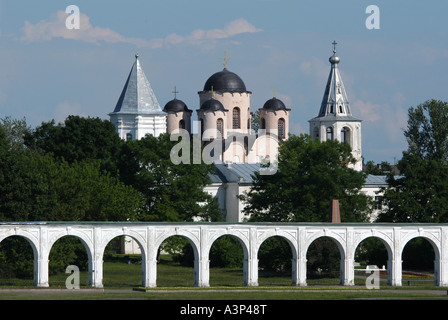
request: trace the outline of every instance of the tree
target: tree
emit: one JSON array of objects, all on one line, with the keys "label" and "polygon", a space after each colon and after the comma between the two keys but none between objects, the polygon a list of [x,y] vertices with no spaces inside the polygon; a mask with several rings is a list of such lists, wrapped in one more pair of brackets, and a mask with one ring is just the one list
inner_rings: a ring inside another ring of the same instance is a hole
[{"label": "tree", "polygon": [[273,175],[261,175],[255,172],[253,188],[241,198],[247,203],[244,212],[251,215],[250,220],[257,221],[310,222],[326,222],[329,218],[330,200],[339,198],[341,217],[343,222],[365,221],[371,208],[369,198],[360,191],[365,180],[364,174],[347,167],[347,163],[354,162],[349,145],[335,141],[320,142],[308,135],[292,136],[286,141],[280,144],[279,150],[278,171]]},{"label": "tree", "polygon": [[429,100],[415,108],[411,107],[408,112],[408,124],[404,134],[408,142],[408,150],[404,151],[402,159],[398,162],[397,166],[400,172],[400,176],[388,175],[388,187],[385,191],[383,201],[385,209],[378,217],[378,221],[397,222],[426,222],[443,223],[448,222],[448,103],[434,100]]},{"label": "tree", "polygon": [[408,124],[404,134],[408,142],[408,152],[422,159],[441,161],[446,162],[448,159],[448,103],[442,101],[431,99],[419,105],[415,108],[411,107],[408,112]]},{"label": "tree", "polygon": [[139,140],[127,141],[122,151],[119,168],[120,174],[123,181],[141,192],[145,199],[144,211],[138,220],[145,221],[191,221],[195,218],[214,221],[221,220],[222,215],[214,198],[203,190],[210,181],[209,174],[213,171],[213,166],[202,164],[174,164],[170,158],[170,151],[177,142],[170,140],[170,134],[164,134],[156,137],[149,135]]},{"label": "tree", "polygon": [[77,116],[69,116],[63,123],[55,124],[54,120],[43,123],[34,130],[25,134],[24,141],[26,146],[45,154],[51,153],[58,159],[63,159],[70,163],[87,161],[88,160],[100,160],[102,168],[116,174],[116,158],[120,151],[122,141],[117,134],[114,125],[109,121],[96,118],[85,118]]}]

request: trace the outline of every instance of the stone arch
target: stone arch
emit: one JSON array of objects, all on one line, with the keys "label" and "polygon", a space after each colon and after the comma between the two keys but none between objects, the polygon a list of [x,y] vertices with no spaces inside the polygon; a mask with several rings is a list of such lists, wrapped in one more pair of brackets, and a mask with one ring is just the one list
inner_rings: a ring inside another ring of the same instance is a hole
[{"label": "stone arch", "polygon": [[33,237],[26,236],[28,235],[20,234],[23,232],[8,232],[5,236],[1,236],[0,239],[0,244],[5,240],[9,238],[15,237],[16,238],[20,238],[26,242],[31,248],[33,255],[33,261],[32,259],[33,267],[33,279],[34,285],[37,285],[38,283],[37,264],[39,260],[39,247],[35,239],[33,239]]},{"label": "stone arch", "polygon": [[401,240],[401,244],[399,252],[400,256],[399,258],[403,263],[403,253],[407,244],[414,239],[421,238],[425,240],[430,243],[433,249],[434,255],[434,282],[436,286],[441,282],[440,273],[441,264],[440,266],[441,244],[439,240],[433,233],[424,231],[415,231],[404,236]]},{"label": "stone arch", "polygon": [[[103,235],[102,239],[101,244],[97,249],[95,253],[95,260],[100,261],[101,265],[104,259],[105,250],[108,244],[114,239],[118,237],[128,237],[135,241],[139,247],[141,254],[142,267],[141,268],[141,275],[142,279],[141,282],[143,286],[145,285],[146,275],[147,272],[145,262],[147,258],[146,241],[139,233],[129,230],[125,229],[117,230],[113,232],[109,232]],[[100,277],[102,282],[104,278],[104,270],[101,266],[101,273]]]},{"label": "stone arch", "polygon": [[18,229],[16,230],[12,228],[7,232],[0,234],[0,243],[7,238],[13,236],[18,236],[24,238],[31,246],[33,250],[35,260],[36,262],[39,257],[39,252],[40,254],[39,247],[39,242],[37,238],[31,234],[26,230]]},{"label": "stone arch", "polygon": [[297,265],[298,253],[297,240],[287,232],[278,231],[265,236],[258,239],[259,243],[256,250],[257,252],[257,258],[259,261],[259,256],[260,250],[263,244],[269,239],[278,238],[284,241],[289,245],[291,252],[291,284],[296,286],[297,282]]},{"label": "stone arch", "polygon": [[221,229],[212,234],[208,240],[206,248],[204,248],[202,257],[201,258],[208,261],[209,260],[210,252],[212,246],[215,241],[223,236],[232,236],[237,239],[241,246],[243,251],[243,285],[247,285],[251,282],[250,278],[249,261],[252,257],[251,256],[250,245],[248,237],[244,235],[244,233],[237,230],[231,229],[227,229],[223,230]]},{"label": "stone arch", "polygon": [[91,271],[93,269],[94,257],[94,248],[90,240],[83,233],[76,230],[72,230],[69,228],[71,230],[61,231],[51,237],[50,238],[47,244],[45,253],[42,254],[44,260],[48,261],[47,270],[48,274],[46,279],[49,279],[50,263],[50,254],[52,249],[58,240],[65,238],[70,237],[74,238],[80,241],[83,245],[85,249],[87,257],[88,262],[89,278],[88,282],[89,286],[93,285],[94,281],[93,275]]},{"label": "stone arch", "polygon": [[434,250],[436,260],[439,260],[440,256],[441,247],[440,240],[435,237],[433,233],[424,231],[417,231],[408,234],[401,239],[400,256],[402,256],[403,251],[407,243],[413,239],[421,237],[422,238],[426,239],[432,246]]},{"label": "stone arch", "polygon": [[179,228],[174,228],[174,230],[165,230],[165,232],[156,239],[154,243],[154,253],[155,255],[158,249],[162,244],[165,240],[173,236],[181,236],[187,239],[193,248],[195,259],[199,258],[200,250],[200,245],[198,237],[193,232]]},{"label": "stone arch", "polygon": [[106,246],[115,238],[120,236],[124,236],[132,238],[138,245],[140,249],[142,255],[142,259],[146,258],[147,253],[146,250],[146,240],[137,232],[130,230],[126,228],[118,229],[108,232],[102,232],[101,245],[96,248],[95,255],[99,257],[103,257]]},{"label": "stone arch", "polygon": [[60,239],[66,236],[72,236],[80,240],[84,246],[86,250],[89,261],[89,265],[91,264],[93,259],[95,250],[94,249],[93,244],[90,238],[84,233],[74,228],[67,227],[69,228],[63,229],[49,237],[48,241],[46,245],[47,250],[46,250],[44,258],[48,260],[50,252],[55,243]]},{"label": "stone arch", "polygon": [[321,231],[315,231],[311,237],[307,239],[306,244],[304,247],[304,254],[306,259],[309,250],[311,245],[317,240],[323,238],[327,238],[332,240],[336,245],[338,249],[340,256],[340,280],[341,284],[348,285],[346,284],[352,285],[352,283],[347,283],[347,276],[350,271],[346,269],[345,263],[347,258],[346,246],[346,242],[344,237],[337,233],[329,230],[325,230]]},{"label": "stone arch", "polygon": [[204,248],[204,252],[207,254],[207,258],[208,260],[209,253],[212,246],[215,241],[219,238],[226,235],[235,237],[240,243],[243,249],[244,257],[244,259],[247,259],[249,254],[249,241],[247,237],[243,236],[244,235],[240,232],[236,230],[219,230],[210,237],[206,248]]},{"label": "stone arch", "polygon": [[[355,260],[357,250],[363,241],[370,239],[375,239],[379,240],[386,250],[387,254],[387,260],[385,266],[387,271],[388,279],[388,283],[391,284],[392,280],[391,278],[392,274],[392,262],[394,259],[393,248],[393,244],[391,240],[384,234],[379,232],[370,231],[372,232],[367,232],[357,239],[355,241],[351,250],[349,250],[351,254],[350,259]],[[355,280],[355,269],[353,269],[353,277]],[[381,269],[384,265],[376,265]]]},{"label": "stone arch", "polygon": [[374,230],[370,231],[365,233],[355,240],[352,247],[352,250],[349,250],[351,254],[352,255],[348,258],[354,259],[355,254],[356,250],[361,243],[365,240],[369,238],[376,238],[380,240],[384,245],[386,249],[388,254],[389,260],[393,260],[393,243],[391,239],[385,234],[381,232],[378,232]]},{"label": "stone arch", "polygon": [[[200,256],[198,248],[195,242],[190,238],[183,234],[171,234],[165,237],[164,237],[162,241],[158,241],[153,250],[154,256],[153,260],[158,262],[154,266],[154,286],[157,286],[158,278],[158,269],[157,264],[161,262],[160,257],[157,257],[157,254],[161,248],[165,241],[169,240],[169,239],[178,237],[187,240],[193,250],[194,260],[193,262],[194,266],[194,271],[191,272],[192,275],[194,272],[194,286],[198,286],[199,280],[199,272],[197,266],[199,259],[200,261]],[[190,279],[191,274],[185,277],[185,280]]]},{"label": "stone arch", "polygon": [[341,258],[345,258],[347,256],[345,248],[346,248],[346,241],[344,237],[343,237],[339,234],[333,231],[328,230],[321,230],[323,231],[313,232],[313,235],[309,238],[307,240],[305,246],[305,254],[308,250],[310,245],[316,240],[323,237],[327,237],[332,239],[336,244],[341,254]]}]

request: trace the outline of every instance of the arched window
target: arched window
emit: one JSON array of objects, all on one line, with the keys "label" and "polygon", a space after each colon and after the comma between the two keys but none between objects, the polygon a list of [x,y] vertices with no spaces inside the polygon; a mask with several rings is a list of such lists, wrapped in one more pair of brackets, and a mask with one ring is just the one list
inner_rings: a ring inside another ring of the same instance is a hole
[{"label": "arched window", "polygon": [[347,127],[343,127],[341,131],[341,141],[342,143],[346,143],[350,145],[351,145],[350,129]]},{"label": "arched window", "polygon": [[185,129],[185,122],[182,118],[179,122],[179,128],[181,129]]},{"label": "arched window", "polygon": [[319,129],[320,128],[316,127],[314,129],[314,139],[319,139]]},{"label": "arched window", "polygon": [[332,127],[328,127],[326,131],[327,135],[326,139],[327,141],[329,140],[333,140],[333,129]]},{"label": "arched window", "polygon": [[126,140],[132,140],[133,137],[131,133],[127,133],[126,136]]},{"label": "arched window", "polygon": [[201,133],[202,136],[205,130],[204,125],[204,121],[201,117],[200,122],[200,130],[199,130]]},{"label": "arched window", "polygon": [[233,110],[233,129],[240,129],[240,109],[237,107],[236,106]]},{"label": "arched window", "polygon": [[282,118],[281,117],[278,121],[278,135],[279,139],[285,139],[285,120]]},{"label": "arched window", "polygon": [[224,119],[220,118],[218,119],[217,120],[217,130],[220,134],[222,139],[223,135],[223,120]]},{"label": "arched window", "polygon": [[339,112],[342,113],[343,113],[343,108],[341,104],[339,107]]},{"label": "arched window", "polygon": [[260,129],[266,129],[266,125],[265,120],[266,119],[262,118],[261,119]]}]

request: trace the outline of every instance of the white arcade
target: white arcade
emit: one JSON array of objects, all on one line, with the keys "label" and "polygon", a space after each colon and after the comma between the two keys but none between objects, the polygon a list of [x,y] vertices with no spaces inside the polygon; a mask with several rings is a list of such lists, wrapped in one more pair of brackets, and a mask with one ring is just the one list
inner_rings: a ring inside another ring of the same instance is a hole
[{"label": "white arcade", "polygon": [[292,253],[292,286],[306,286],[306,256],[309,246],[320,237],[330,237],[338,246],[340,253],[341,285],[354,286],[354,259],[357,246],[365,239],[372,237],[379,238],[385,246],[388,253],[387,272],[389,285],[402,286],[402,253],[405,246],[409,241],[417,237],[423,237],[431,243],[435,252],[434,269],[435,286],[448,287],[448,224],[407,224],[341,223],[161,223],[99,222],[1,222],[0,227],[0,242],[11,236],[21,236],[29,242],[34,251],[34,284],[39,287],[49,287],[49,254],[52,247],[57,240],[65,236],[73,236],[79,238],[86,248],[88,259],[89,285],[96,288],[103,288],[103,254],[108,243],[117,236],[130,236],[137,242],[142,252],[142,287],[157,287],[157,251],[161,244],[171,236],[182,236],[189,240],[193,248],[195,259],[194,265],[195,281],[194,286],[209,287],[209,252],[215,240],[222,236],[227,235],[236,237],[242,245],[244,255],[243,270],[244,286],[258,286],[258,251],[262,243],[267,239],[274,236],[282,237],[289,243]]}]

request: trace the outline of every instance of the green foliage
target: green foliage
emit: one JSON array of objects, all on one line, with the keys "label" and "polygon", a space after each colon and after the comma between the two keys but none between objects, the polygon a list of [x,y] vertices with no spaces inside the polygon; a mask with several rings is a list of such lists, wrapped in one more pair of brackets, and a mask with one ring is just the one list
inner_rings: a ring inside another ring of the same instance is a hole
[{"label": "green foliage", "polygon": [[148,136],[136,141],[128,141],[123,149],[119,167],[123,181],[131,185],[142,193],[145,199],[144,211],[139,217],[139,221],[193,221],[193,217],[200,217],[205,220],[212,221],[222,220],[222,215],[214,198],[202,190],[210,183],[209,174],[214,169],[210,166],[203,164],[173,164],[170,158],[170,151],[177,141],[170,141],[170,134],[163,134],[158,137]]},{"label": "green foliage", "polygon": [[334,275],[340,271],[340,266],[341,254],[334,240],[325,236],[314,241],[310,246],[307,253],[307,269],[308,273],[313,274],[319,274],[322,270],[326,275],[330,273]]},{"label": "green foliage", "polygon": [[[243,263],[243,250],[239,240],[234,237],[230,236],[222,236],[215,241],[212,246],[209,253],[210,267],[229,268],[238,268],[242,267]],[[192,246],[188,243],[183,246],[181,254],[175,255],[174,260],[178,262],[182,265],[192,267],[194,263],[194,254]]]},{"label": "green foliage", "polygon": [[21,237],[17,236],[11,236],[0,242],[0,278],[12,278],[16,277],[23,278],[32,276],[34,264],[33,263],[33,251],[28,241]]},{"label": "green foliage", "polygon": [[264,241],[260,248],[258,253],[259,267],[265,270],[286,271],[290,271],[291,269],[292,250],[291,247],[287,241],[280,237],[271,237]]},{"label": "green foliage", "polygon": [[70,163],[87,161],[92,160],[100,160],[102,168],[116,174],[116,160],[122,144],[122,141],[117,134],[114,125],[109,121],[102,120],[98,118],[85,118],[77,116],[69,116],[64,123],[55,124],[54,120],[43,123],[34,130],[25,133],[24,138],[25,145],[29,148],[37,150],[42,153],[47,154],[53,154],[56,159],[62,159]]},{"label": "green foliage", "polygon": [[448,103],[441,101],[432,99],[426,101],[415,108],[411,107],[408,112],[408,124],[404,134],[407,139],[409,147],[408,152],[422,159],[441,161],[446,162],[448,159]]},{"label": "green foliage", "polygon": [[408,125],[404,134],[408,141],[408,150],[403,153],[403,158],[398,162],[397,166],[400,172],[400,176],[396,177],[389,175],[388,179],[389,187],[385,190],[384,199],[385,209],[379,216],[378,221],[399,222],[423,222],[444,223],[448,222],[448,103],[434,100],[429,100],[415,108],[410,108],[408,114]]},{"label": "green foliage", "polygon": [[280,145],[279,152],[278,171],[273,175],[262,175],[255,173],[253,188],[242,199],[248,204],[243,211],[247,214],[251,214],[251,221],[316,222],[326,222],[329,218],[330,200],[339,199],[342,222],[366,221],[367,215],[371,209],[369,198],[360,191],[365,180],[364,174],[347,167],[347,163],[354,161],[349,145],[335,141],[319,142],[308,135],[292,136]]}]

